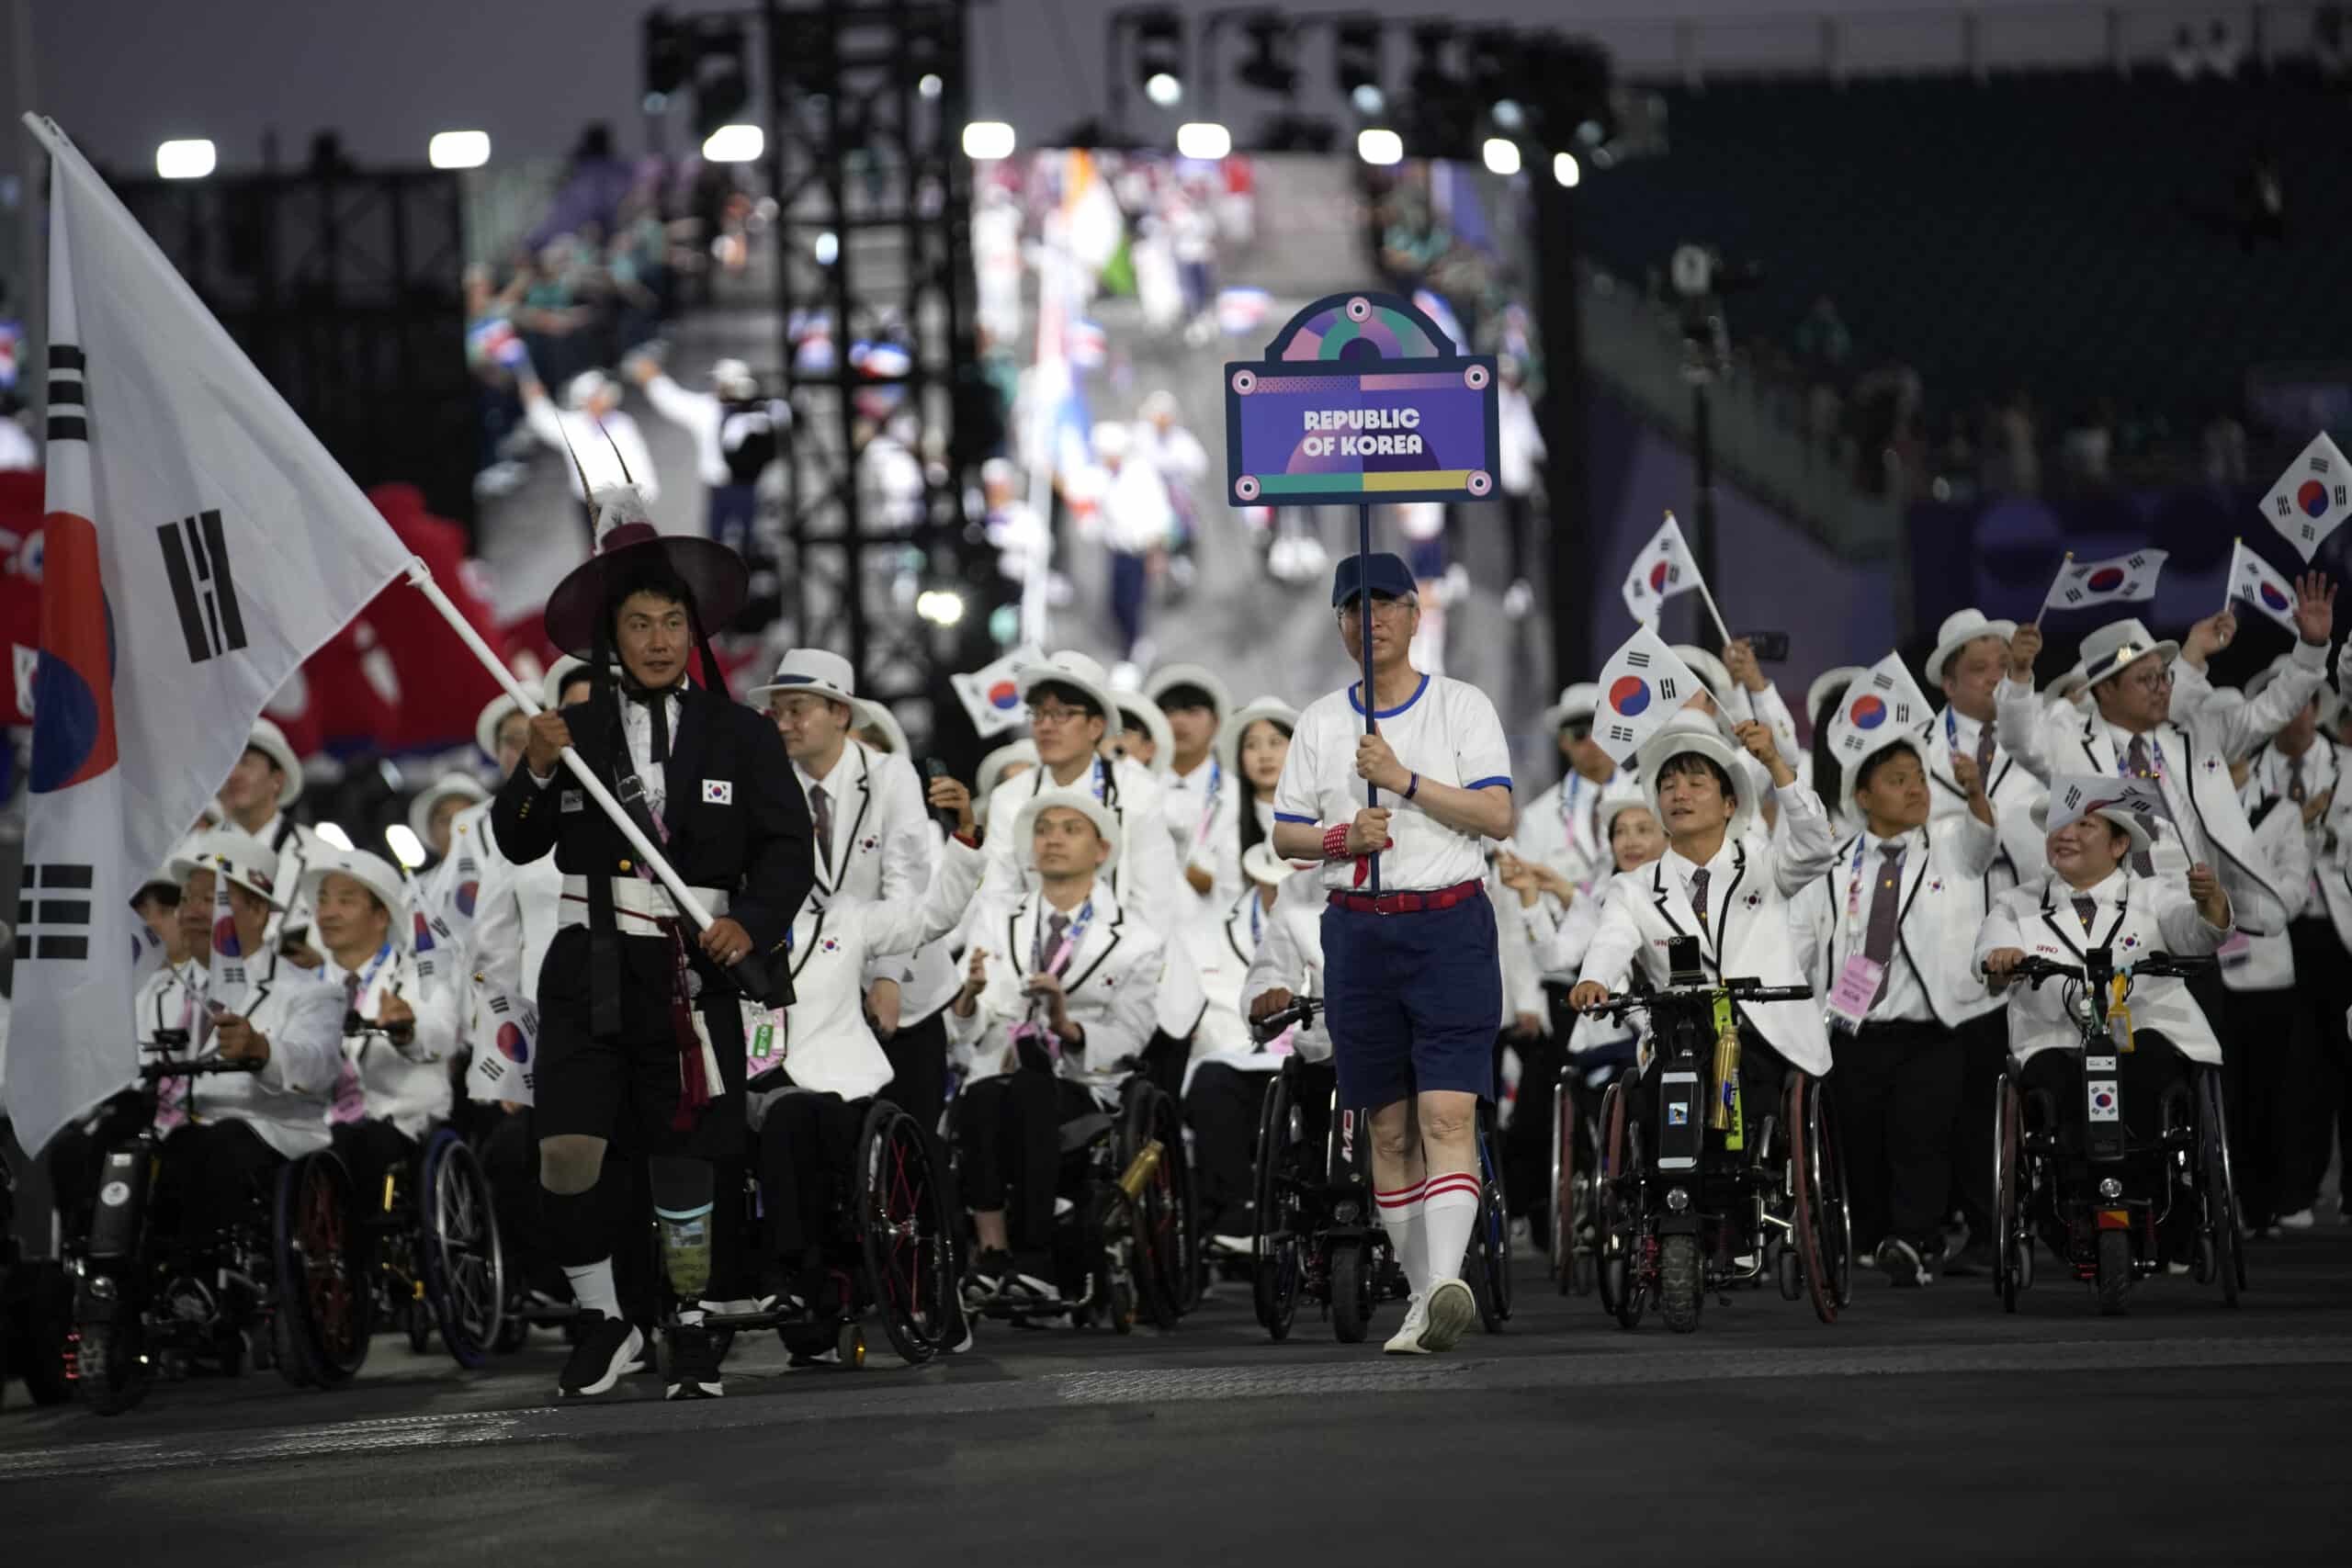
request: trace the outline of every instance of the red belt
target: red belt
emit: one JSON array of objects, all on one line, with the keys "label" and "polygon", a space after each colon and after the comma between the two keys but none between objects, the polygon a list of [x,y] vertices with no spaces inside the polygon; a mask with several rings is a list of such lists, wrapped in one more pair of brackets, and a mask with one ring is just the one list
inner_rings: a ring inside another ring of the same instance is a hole
[{"label": "red belt", "polygon": [[1356,912],[1369,912],[1385,915],[1442,911],[1484,895],[1484,884],[1471,880],[1450,887],[1429,891],[1409,891],[1377,896],[1335,891],[1329,895],[1330,906]]}]

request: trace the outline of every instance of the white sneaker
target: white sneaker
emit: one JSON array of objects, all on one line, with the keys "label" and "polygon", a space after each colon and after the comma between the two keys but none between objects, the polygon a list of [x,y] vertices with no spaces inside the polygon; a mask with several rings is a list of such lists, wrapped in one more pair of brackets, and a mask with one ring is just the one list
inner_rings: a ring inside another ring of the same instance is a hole
[{"label": "white sneaker", "polygon": [[1425,1351],[1439,1352],[1452,1349],[1476,1316],[1476,1303],[1468,1284],[1457,1278],[1441,1280],[1430,1291],[1427,1311],[1428,1325],[1420,1338]]},{"label": "white sneaker", "polygon": [[1428,1354],[1423,1339],[1428,1324],[1423,1297],[1416,1296],[1409,1301],[1405,1317],[1396,1333],[1385,1343],[1384,1349],[1386,1354],[1413,1355]]},{"label": "white sneaker", "polygon": [[2281,1228],[2295,1230],[2307,1230],[2312,1228],[2315,1223],[2315,1216],[2311,1209],[2307,1208],[2292,1213],[2280,1216],[2278,1223]]}]

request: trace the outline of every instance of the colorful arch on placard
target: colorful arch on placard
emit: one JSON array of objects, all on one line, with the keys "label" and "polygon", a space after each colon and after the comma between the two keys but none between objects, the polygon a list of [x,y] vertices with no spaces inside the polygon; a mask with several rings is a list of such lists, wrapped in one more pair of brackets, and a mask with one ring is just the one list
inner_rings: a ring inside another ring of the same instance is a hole
[{"label": "colorful arch on placard", "polygon": [[[1403,297],[1358,289],[1326,297],[1298,310],[1266,349],[1266,360],[1332,362],[1351,359],[1452,359],[1463,353],[1431,318]],[[1369,310],[1351,314],[1350,305],[1362,299]]]}]

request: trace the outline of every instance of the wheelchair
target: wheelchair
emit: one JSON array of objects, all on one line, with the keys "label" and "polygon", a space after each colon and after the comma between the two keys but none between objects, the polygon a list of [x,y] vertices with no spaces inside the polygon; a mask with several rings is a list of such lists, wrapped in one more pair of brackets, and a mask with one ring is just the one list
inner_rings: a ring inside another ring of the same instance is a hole
[{"label": "wheelchair", "polygon": [[[861,1370],[867,1360],[866,1326],[876,1318],[899,1358],[910,1367],[926,1364],[961,1341],[964,1321],[956,1286],[955,1219],[945,1185],[931,1156],[931,1142],[916,1120],[887,1100],[874,1100],[864,1112],[854,1145],[854,1166],[845,1201],[836,1209],[825,1245],[831,1292],[827,1298],[797,1306],[785,1303],[752,1313],[708,1314],[702,1325],[723,1334],[775,1330],[796,1367],[831,1363],[845,1371]],[[757,1182],[747,1185],[746,1201],[756,1214]]]},{"label": "wheelchair", "polygon": [[1631,1049],[1609,1047],[1568,1058],[1560,1068],[1555,1084],[1551,1133],[1548,1269],[1560,1295],[1590,1295],[1598,1279],[1599,1250],[1595,1227],[1595,1174],[1600,1155],[1598,1101],[1633,1063]]},{"label": "wheelchair", "polygon": [[1175,1100],[1148,1078],[1137,1075],[1121,1083],[1109,1105],[1061,1124],[1061,1178],[1051,1244],[1060,1299],[1044,1302],[1001,1296],[966,1308],[984,1318],[1025,1326],[1065,1316],[1078,1328],[1102,1322],[1120,1334],[1131,1333],[1140,1316],[1163,1331],[1173,1329],[1198,1298],[1203,1268],[1191,1168],[1180,1107]]},{"label": "wheelchair", "polygon": [[434,1128],[415,1157],[387,1169],[380,1194],[363,1195],[362,1223],[373,1246],[375,1308],[380,1319],[403,1328],[413,1351],[426,1353],[436,1330],[447,1351],[461,1369],[479,1370],[506,1341],[506,1269],[488,1179],[469,1145],[450,1126]]},{"label": "wheelchair", "polygon": [[[62,1404],[73,1398],[66,1352],[70,1331],[72,1287],[57,1258],[30,1255],[17,1232],[17,1204],[25,1201],[15,1190],[15,1179],[6,1157],[0,1157],[0,1404],[5,1404],[8,1377],[20,1377],[33,1404],[43,1406]],[[6,1117],[0,1117],[0,1156],[14,1149]]]},{"label": "wheelchair", "polygon": [[157,1089],[164,1079],[254,1070],[250,1065],[209,1057],[191,1062],[150,1063],[140,1073],[147,1114],[139,1135],[105,1154],[96,1215],[88,1236],[66,1259],[75,1285],[70,1372],[84,1400],[99,1415],[120,1415],[143,1400],[159,1372],[175,1376],[204,1361],[229,1376],[243,1372],[249,1342],[255,1365],[272,1365],[293,1386],[331,1388],[347,1385],[366,1361],[370,1330],[370,1292],[359,1271],[353,1243],[350,1180],[341,1161],[329,1150],[300,1156],[277,1168],[273,1190],[219,1235],[192,1250],[150,1227],[153,1190],[163,1141],[151,1130]]},{"label": "wheelchair", "polygon": [[[2013,976],[2037,987],[2054,979],[2064,984],[2066,1010],[2082,1034],[2083,1106],[2070,1116],[2045,1091],[2026,1089],[2015,1060],[2001,1074],[1996,1105],[1996,1247],[1993,1287],[2008,1313],[2034,1281],[2036,1238],[2076,1279],[2090,1285],[2100,1315],[2120,1315],[2132,1284],[2177,1261],[2188,1263],[2199,1284],[2218,1284],[2225,1305],[2235,1307],[2247,1280],[2228,1144],[2221,1067],[2192,1062],[2186,1093],[2166,1092],[2145,1122],[2160,1129],[2153,1141],[2132,1136],[2127,1117],[2134,1109],[2119,1073],[2120,1055],[2132,1047],[2115,1032],[2125,1025],[2099,998],[2120,1010],[2135,976],[2184,976],[2212,970],[2215,961],[2153,953],[2119,975],[2109,948],[2092,948],[2082,965],[2058,965],[2030,955],[2018,965]],[[2187,1258],[2173,1257],[2169,1243],[2181,1227],[2166,1224],[2186,1204],[2195,1235]]]},{"label": "wheelchair", "polygon": [[1647,1135],[1632,1116],[1631,1095],[1651,1091],[1638,1077],[1611,1083],[1601,1099],[1600,1156],[1593,1178],[1600,1301],[1623,1328],[1635,1328],[1653,1304],[1674,1333],[1695,1332],[1705,1297],[1771,1277],[1789,1302],[1808,1297],[1819,1321],[1831,1325],[1850,1300],[1850,1224],[1824,1084],[1793,1068],[1778,1104],[1751,1118],[1738,1100],[1736,1071],[1724,1075],[1702,1053],[1702,1046],[1719,1057],[1735,1003],[1805,999],[1810,987],[1771,987],[1744,977],[1706,984],[1698,967],[1695,939],[1677,939],[1670,955],[1674,983],[1645,997],[1618,998],[1597,1010],[1618,1019],[1640,1010],[1650,1013],[1658,1111]]}]

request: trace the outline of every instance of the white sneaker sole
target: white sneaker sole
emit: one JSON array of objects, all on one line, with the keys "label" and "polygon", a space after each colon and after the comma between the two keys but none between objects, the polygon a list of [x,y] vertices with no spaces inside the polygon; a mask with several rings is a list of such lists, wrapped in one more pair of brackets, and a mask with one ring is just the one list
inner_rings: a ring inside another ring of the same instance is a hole
[{"label": "white sneaker sole", "polygon": [[595,1382],[575,1391],[559,1388],[559,1397],[587,1397],[609,1392],[623,1376],[644,1370],[642,1359],[645,1344],[642,1333],[633,1328],[628,1338],[625,1340],[603,1376]]},{"label": "white sneaker sole", "polygon": [[1427,1328],[1425,1325],[1419,1328],[1407,1332],[1402,1332],[1386,1342],[1384,1348],[1385,1353],[1392,1355],[1425,1355],[1430,1353],[1422,1339]]},{"label": "white sneaker sole", "polygon": [[1420,1345],[1426,1352],[1441,1352],[1452,1349],[1476,1316],[1476,1301],[1467,1284],[1457,1278],[1441,1281],[1432,1288],[1427,1310],[1428,1323],[1421,1335]]}]

